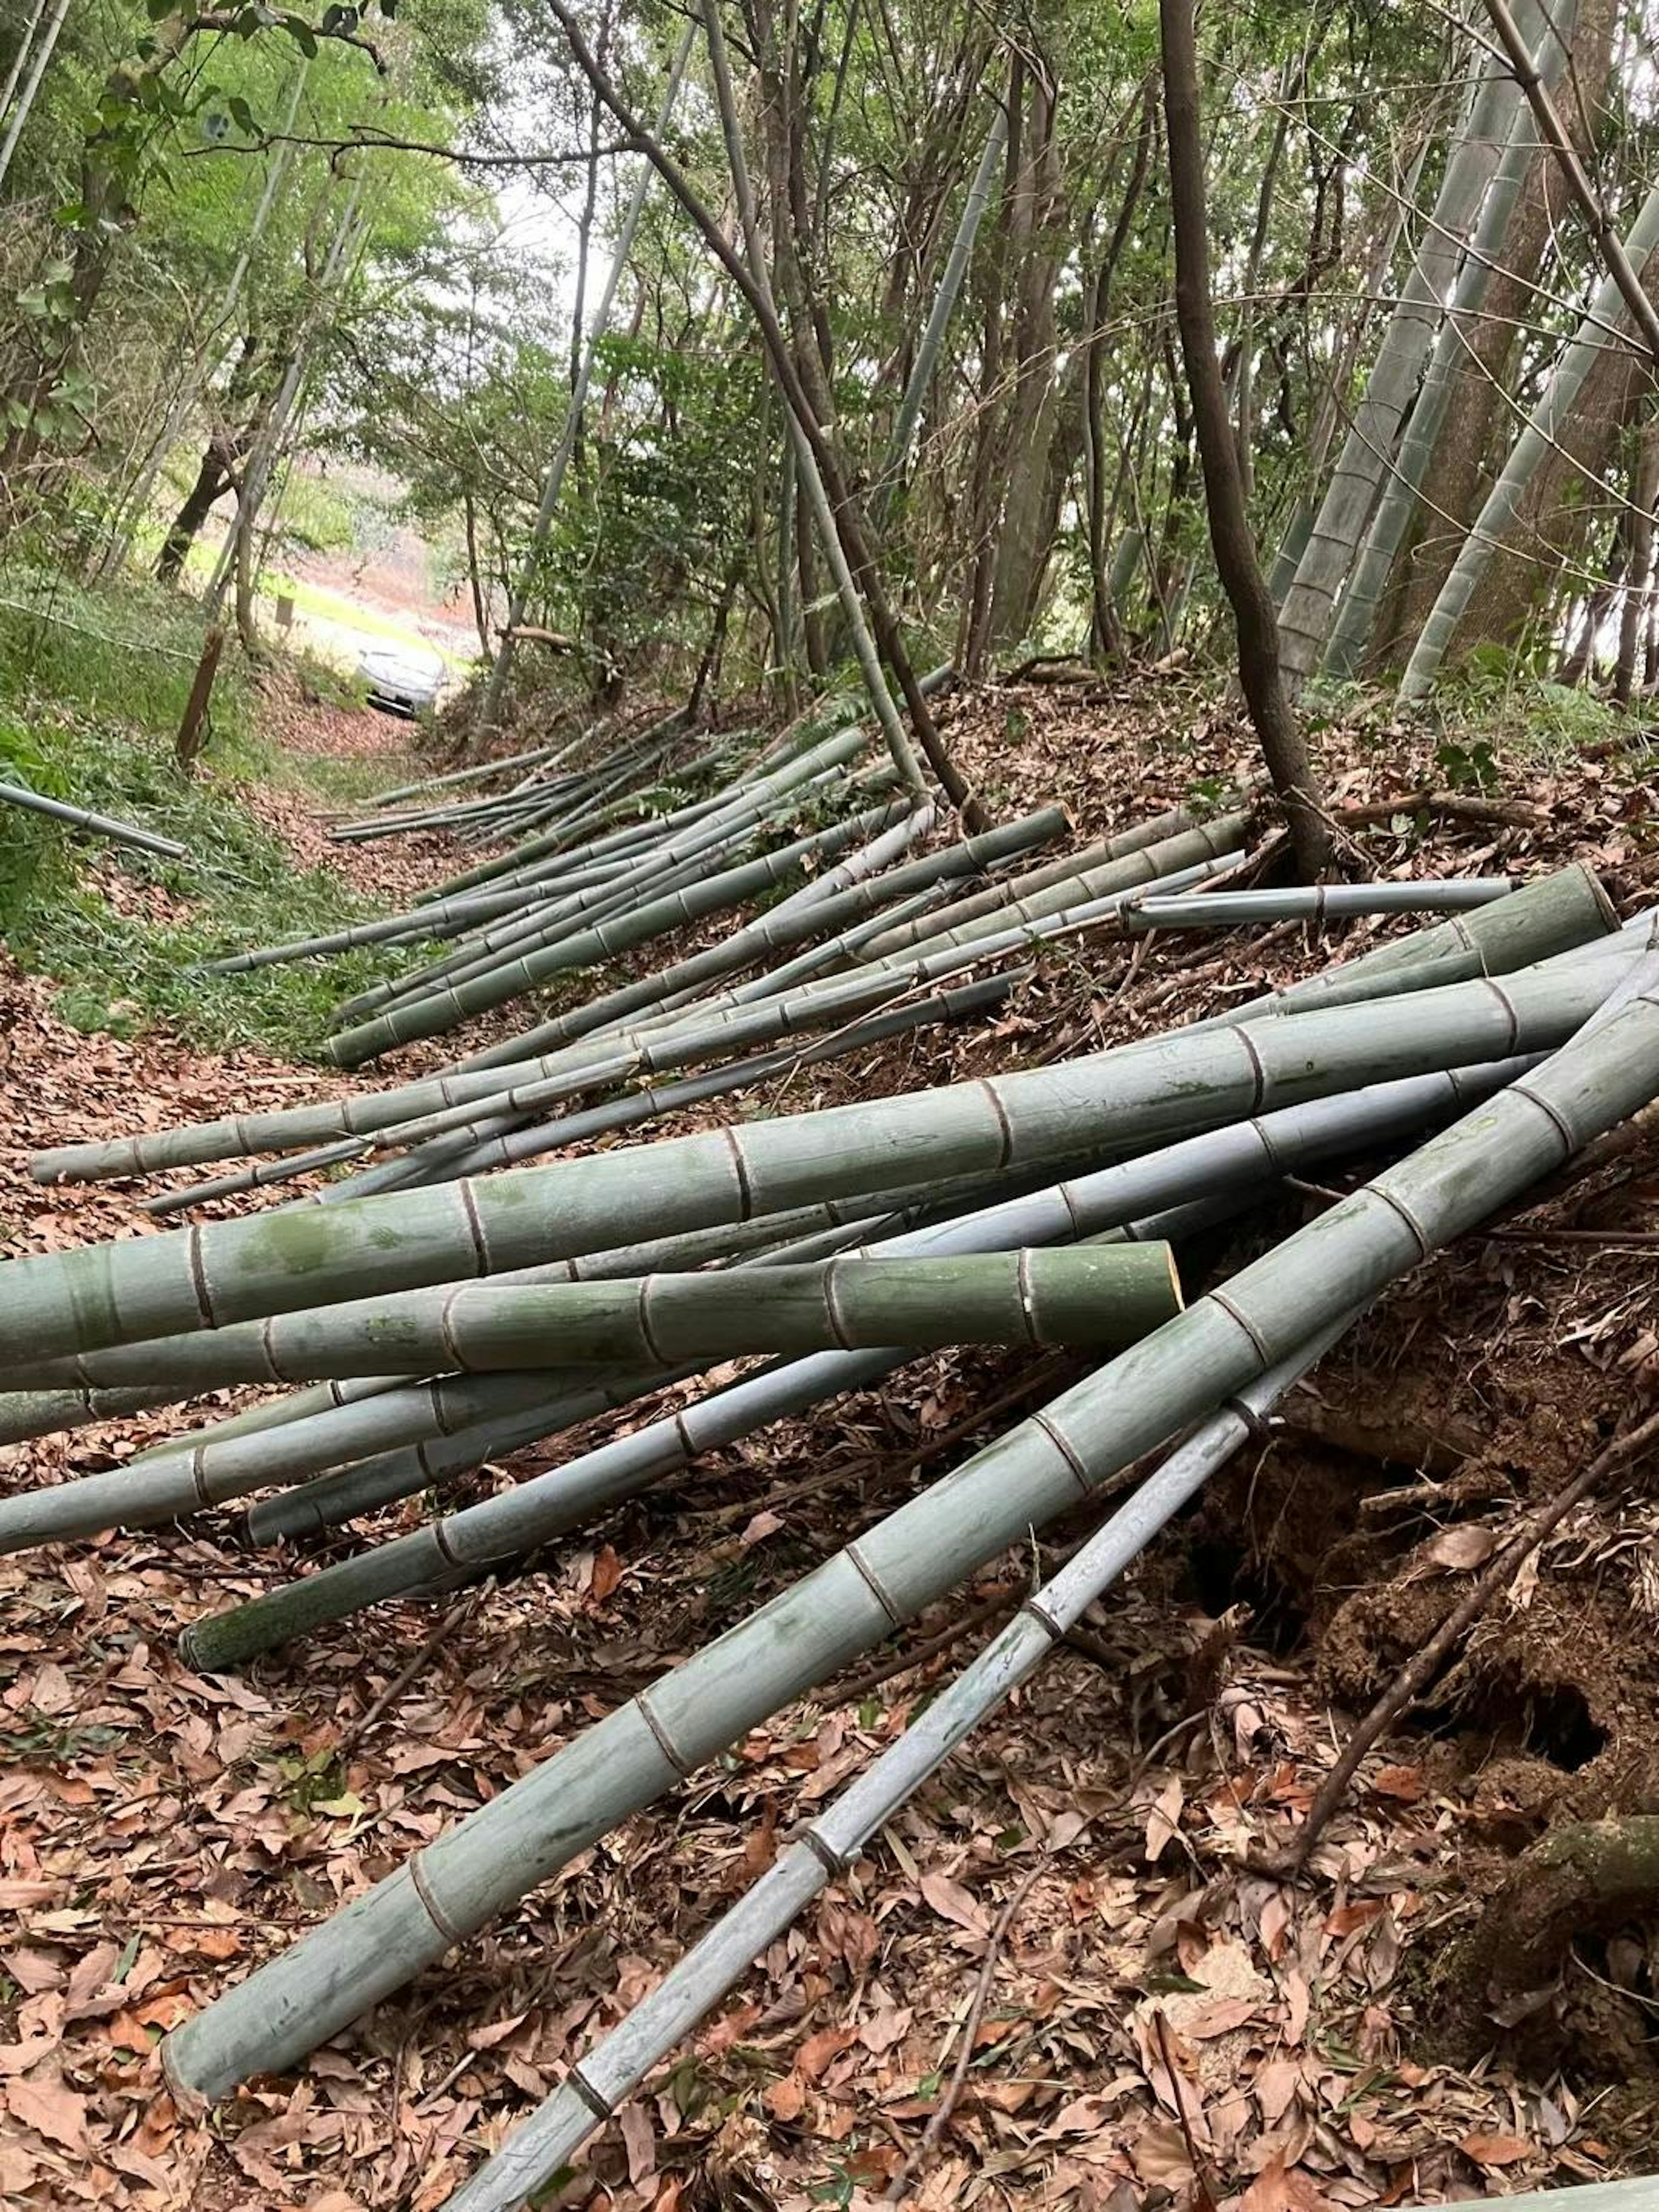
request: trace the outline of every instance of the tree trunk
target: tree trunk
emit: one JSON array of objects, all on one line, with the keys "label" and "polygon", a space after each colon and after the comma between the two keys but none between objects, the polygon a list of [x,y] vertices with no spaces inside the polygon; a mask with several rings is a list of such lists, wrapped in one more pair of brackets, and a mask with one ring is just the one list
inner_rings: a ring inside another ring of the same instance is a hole
[{"label": "tree trunk", "polygon": [[[1506,237],[1504,265],[1492,275],[1480,317],[1467,335],[1452,368],[1443,424],[1424,480],[1433,486],[1433,502],[1405,541],[1389,581],[1374,641],[1373,659],[1398,663],[1423,629],[1490,483],[1490,448],[1511,423],[1504,397],[1512,387],[1512,363],[1532,309],[1532,287],[1551,260],[1551,240],[1571,220],[1565,184],[1550,150],[1540,147],[1534,156],[1517,214]],[[1617,0],[1579,0],[1571,42],[1571,76],[1584,91],[1583,108],[1592,110],[1608,77],[1618,9]],[[1583,131],[1580,102],[1568,103],[1575,131]],[[1575,140],[1581,157],[1589,149],[1580,137]]]},{"label": "tree trunk", "polygon": [[1315,772],[1280,676],[1278,626],[1249,526],[1227,404],[1218,359],[1210,281],[1195,43],[1191,0],[1160,0],[1166,119],[1176,257],[1176,307],[1192,402],[1216,563],[1236,618],[1241,684],[1276,793],[1285,810],[1300,870],[1311,880],[1329,856],[1330,835]]},{"label": "tree trunk", "polygon": [[1650,600],[1654,537],[1654,507],[1659,496],[1659,426],[1650,420],[1640,434],[1632,495],[1634,511],[1628,514],[1630,550],[1626,579],[1613,697],[1617,704],[1628,708],[1635,688],[1638,659]]}]

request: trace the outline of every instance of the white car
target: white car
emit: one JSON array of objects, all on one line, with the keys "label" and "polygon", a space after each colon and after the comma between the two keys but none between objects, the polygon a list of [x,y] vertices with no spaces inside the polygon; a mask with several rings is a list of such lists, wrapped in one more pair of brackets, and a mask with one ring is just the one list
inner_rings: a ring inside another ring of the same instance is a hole
[{"label": "white car", "polygon": [[440,655],[389,640],[364,646],[359,654],[358,672],[368,686],[366,702],[380,710],[410,719],[435,702],[445,671]]}]

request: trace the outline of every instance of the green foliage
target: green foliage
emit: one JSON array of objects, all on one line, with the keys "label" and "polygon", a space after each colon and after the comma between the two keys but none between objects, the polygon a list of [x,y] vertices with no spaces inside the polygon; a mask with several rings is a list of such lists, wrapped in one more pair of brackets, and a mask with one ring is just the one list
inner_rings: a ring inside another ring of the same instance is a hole
[{"label": "green foliage", "polygon": [[1475,739],[1468,747],[1447,738],[1436,748],[1436,763],[1449,787],[1455,791],[1479,793],[1494,789],[1501,780],[1490,741]]},{"label": "green foliage", "polygon": [[[200,975],[199,963],[229,949],[337,929],[383,911],[328,869],[297,869],[291,852],[245,805],[246,783],[295,777],[293,761],[269,752],[255,735],[244,681],[231,661],[222,672],[204,774],[189,781],[174,766],[170,744],[191,669],[145,653],[136,635],[150,595],[94,602],[106,628],[98,635],[0,611],[0,777],[174,838],[189,848],[177,862],[125,848],[0,805],[0,933],[21,963],[63,985],[58,1010],[73,1027],[130,1036],[161,1020],[204,1049],[255,1044],[295,1056],[314,1048],[335,1000],[393,972],[396,957],[374,949],[220,979]],[[385,782],[385,762],[349,764],[364,784]],[[168,601],[169,635],[183,635],[184,615]],[[329,781],[345,783],[344,764],[328,763]]]},{"label": "green foliage", "polygon": [[[1474,647],[1439,684],[1435,710],[1449,733],[1436,753],[1455,788],[1487,789],[1498,781],[1492,748],[1506,745],[1546,757],[1577,751],[1613,736],[1628,736],[1641,717],[1614,707],[1587,689],[1560,684],[1536,672],[1528,655],[1489,642]],[[1473,731],[1485,741],[1465,744]]]}]

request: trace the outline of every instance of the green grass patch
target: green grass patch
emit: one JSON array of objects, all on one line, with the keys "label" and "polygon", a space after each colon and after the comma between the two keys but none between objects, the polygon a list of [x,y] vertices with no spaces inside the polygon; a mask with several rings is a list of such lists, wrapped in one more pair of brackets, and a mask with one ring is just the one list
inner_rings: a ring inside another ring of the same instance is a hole
[{"label": "green grass patch", "polygon": [[289,1058],[315,1054],[334,1003],[404,967],[413,948],[371,949],[218,978],[202,974],[202,963],[228,951],[338,930],[388,912],[327,868],[301,869],[289,848],[250,812],[242,793],[250,783],[307,784],[347,805],[356,780],[373,789],[396,777],[387,761],[302,763],[266,746],[257,733],[257,697],[228,654],[216,689],[213,733],[201,774],[183,777],[172,759],[172,735],[191,674],[143,646],[199,632],[199,615],[175,603],[153,610],[148,593],[82,596],[74,630],[0,607],[0,778],[160,833],[187,846],[184,860],[155,858],[0,804],[0,933],[22,965],[59,983],[58,1013],[77,1030],[130,1036],[166,1022],[200,1048],[223,1051],[251,1043]]}]

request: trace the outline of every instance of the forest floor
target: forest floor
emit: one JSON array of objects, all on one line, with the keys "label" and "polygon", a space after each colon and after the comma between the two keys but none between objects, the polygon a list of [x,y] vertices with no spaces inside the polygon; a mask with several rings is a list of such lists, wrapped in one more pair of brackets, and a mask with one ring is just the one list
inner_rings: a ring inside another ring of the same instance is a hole
[{"label": "forest floor", "polygon": [[[560,2201],[606,2212],[872,2204],[915,2150],[970,2031],[971,2063],[940,2142],[909,2182],[916,2205],[1315,2212],[1593,2179],[1643,2162],[1659,2129],[1659,1922],[1587,1932],[1549,2002],[1502,2029],[1460,1982],[1460,1945],[1522,1848],[1557,1819],[1659,1808],[1659,1485],[1640,1462],[1568,1516],[1403,1724],[1379,1743],[1297,1886],[1251,1870],[1251,1854],[1289,1839],[1351,1726],[1529,1504],[1551,1494],[1659,1382],[1659,1149],[1645,1134],[1603,1169],[1417,1271],[1328,1357],[1272,1438],[1244,1453],[998,1719],[978,1733],[592,2148]],[[886,1385],[708,1458],[507,1583],[475,1589],[447,1613],[389,1605],[231,1680],[196,1678],[175,1656],[186,1623],[295,1565],[238,1550],[229,1516],[0,1562],[0,2202],[12,2205],[428,2212],[767,1863],[777,1837],[884,1747],[1027,1587],[1030,1547],[931,1612],[866,1668],[784,1712],[287,2080],[258,2080],[205,2118],[176,2111],[155,2057],[159,2035],[433,1835],[1082,1370],[1071,1357],[966,1352],[919,1360]],[[1590,862],[1626,912],[1655,897],[1659,849],[1648,751],[1487,701],[1441,741],[1354,716],[1319,732],[1352,858],[1382,875]],[[150,1006],[117,1035],[0,953],[0,1249],[12,1255],[137,1231],[143,1185],[42,1191],[24,1173],[33,1148],[317,1094],[330,1082],[250,1033],[213,1046]],[[1086,941],[1049,962],[993,1025],[931,1033],[772,1085],[755,1103],[784,1111],[1087,1050],[1321,966],[1364,939],[1291,928],[1200,950]],[[999,814],[1058,795],[1089,836],[1249,766],[1239,729],[1174,683],[995,688],[951,703],[945,728]],[[287,763],[282,778],[216,789],[309,870],[344,871],[343,899],[398,898],[434,872],[434,851],[325,844],[317,793],[400,780],[398,726],[284,691],[260,710]],[[8,1488],[114,1465],[175,1425],[163,1413],[0,1449]],[[1307,1185],[1189,1260],[1188,1295],[1328,1200]],[[185,896],[88,847],[100,902],[177,930]],[[606,1434],[602,1425],[485,1474],[488,1487]],[[1449,783],[1463,811],[1376,803]]]}]

